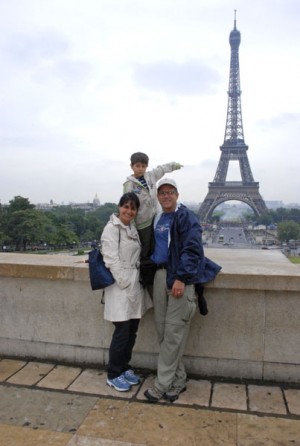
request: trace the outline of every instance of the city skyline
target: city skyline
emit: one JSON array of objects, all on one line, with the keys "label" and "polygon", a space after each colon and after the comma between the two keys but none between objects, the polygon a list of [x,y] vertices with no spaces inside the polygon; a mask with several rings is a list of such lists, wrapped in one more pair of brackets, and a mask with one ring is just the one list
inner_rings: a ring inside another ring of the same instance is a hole
[{"label": "city skyline", "polygon": [[[93,198],[82,202],[68,201],[64,202],[56,202],[51,199],[47,202],[47,201],[36,202],[32,202],[29,197],[24,197],[21,195],[23,198],[27,198],[31,204],[40,209],[53,207],[60,206],[73,206],[78,208],[82,207],[83,208],[87,207],[91,208],[93,207],[95,208],[104,205],[108,203],[113,203],[117,204],[117,201],[113,202],[105,201],[101,201],[97,193],[96,193]],[[268,209],[276,209],[281,207],[296,208],[300,207],[300,202],[284,202],[280,200],[267,200],[266,203]],[[224,202],[215,208],[217,210],[225,206],[239,207],[243,208],[247,208],[251,209],[245,202],[231,201]],[[186,200],[184,200],[183,203],[194,208],[200,208],[201,202]],[[5,206],[9,205],[9,202],[5,203],[0,201],[0,205],[4,205]],[[10,201],[16,197],[12,197]]]},{"label": "city skyline", "polygon": [[[300,181],[299,177],[298,134],[300,111],[299,61],[294,52],[300,42],[300,4],[295,0],[283,0],[245,3],[241,0],[223,2],[218,0],[162,2],[157,0],[79,0],[75,3],[68,0],[29,0],[25,2],[0,0],[0,55],[2,62],[0,89],[1,104],[0,111],[0,200],[3,205],[18,195],[26,197],[33,203],[50,202],[88,202],[97,192],[101,203],[117,202],[122,192],[122,184],[130,173],[130,154],[141,150],[150,156],[149,170],[164,162],[177,161],[184,165],[183,169],[169,175],[178,182],[181,201],[202,202],[215,173],[224,139],[230,59],[229,33],[233,28],[234,10],[237,10],[237,29],[241,32],[240,65],[241,98],[245,139],[249,147],[248,154],[254,178],[260,185],[260,192],[266,202],[277,200],[287,203],[299,203]],[[238,169],[233,170],[227,179],[238,180]]]}]

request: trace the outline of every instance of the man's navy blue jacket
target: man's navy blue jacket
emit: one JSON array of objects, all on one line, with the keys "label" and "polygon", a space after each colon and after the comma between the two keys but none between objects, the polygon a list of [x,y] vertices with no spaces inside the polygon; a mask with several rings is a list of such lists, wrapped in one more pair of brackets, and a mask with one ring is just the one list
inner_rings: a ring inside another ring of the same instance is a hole
[{"label": "man's navy blue jacket", "polygon": [[196,215],[184,205],[180,204],[177,209],[170,230],[170,238],[167,269],[167,287],[171,289],[175,280],[178,279],[187,285],[200,283],[204,284],[214,279],[221,269],[220,265],[205,257],[202,242],[202,228]]}]

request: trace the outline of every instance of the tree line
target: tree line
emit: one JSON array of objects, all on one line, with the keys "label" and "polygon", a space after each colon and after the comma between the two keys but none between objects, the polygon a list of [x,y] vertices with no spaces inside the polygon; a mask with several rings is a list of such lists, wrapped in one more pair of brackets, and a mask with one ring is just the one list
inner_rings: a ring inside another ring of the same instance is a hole
[{"label": "tree line", "polygon": [[66,247],[70,248],[91,242],[93,240],[99,240],[101,233],[111,214],[117,211],[117,205],[113,203],[107,203],[90,212],[86,212],[81,209],[75,209],[68,205],[64,206],[59,206],[47,211],[36,209],[34,205],[30,203],[28,199],[21,196],[17,196],[11,200],[7,206],[0,206],[0,249],[7,250],[26,251],[26,249],[38,249],[43,247],[60,249]]},{"label": "tree line", "polygon": [[[277,231],[277,237],[279,241],[283,242],[287,242],[291,240],[300,240],[300,209],[296,208],[285,208],[281,207],[276,209],[270,209],[259,217],[255,217],[253,213],[245,212],[240,220],[245,224],[260,225],[264,225],[268,228],[273,225],[276,225]],[[223,213],[220,211],[213,214],[213,218],[220,222]]]},{"label": "tree line", "polygon": [[268,226],[276,224],[277,226],[277,238],[282,242],[288,242],[291,240],[300,240],[300,209],[296,208],[282,208],[271,209],[258,218],[257,223],[262,224]]},{"label": "tree line", "polygon": [[[0,206],[0,250],[11,249],[18,251],[24,251],[29,248],[31,249],[44,247],[61,249],[67,247],[75,247],[86,244],[94,240],[99,240],[103,229],[111,214],[117,211],[117,205],[113,203],[106,203],[92,211],[86,212],[82,209],[74,209],[71,205],[58,206],[46,211],[37,209],[28,199],[21,196],[15,196],[7,206]],[[275,210],[270,210],[259,218],[254,223],[268,225],[277,224],[277,233],[279,241],[300,240],[300,209],[294,208],[279,208]],[[250,224],[250,215],[246,219]]]}]

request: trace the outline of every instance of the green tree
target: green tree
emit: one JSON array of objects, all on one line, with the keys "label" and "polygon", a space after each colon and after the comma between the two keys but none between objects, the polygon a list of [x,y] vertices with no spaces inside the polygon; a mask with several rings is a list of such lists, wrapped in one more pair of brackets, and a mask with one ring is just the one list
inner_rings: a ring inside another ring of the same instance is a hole
[{"label": "green tree", "polygon": [[86,242],[96,240],[98,240],[100,236],[101,235],[97,234],[95,236],[95,232],[90,230],[88,230],[83,234],[82,239],[82,240]]},{"label": "green tree", "polygon": [[45,239],[46,233],[45,231],[47,223],[50,224],[45,214],[40,211],[35,209],[27,208],[27,209],[15,211],[9,214],[7,222],[6,234],[11,242],[15,245],[17,251],[21,250],[21,249],[25,251],[28,244],[36,244],[41,242],[41,240]]},{"label": "green tree", "polygon": [[93,233],[93,236],[89,239],[85,239],[85,241],[90,241],[96,239],[98,241],[102,233],[104,227],[110,218],[111,214],[116,213],[118,209],[117,205],[113,203],[106,203],[101,206],[93,212],[86,214],[87,224],[87,229]]},{"label": "green tree", "polygon": [[294,222],[300,223],[300,209],[292,208],[289,211],[289,220],[296,221]]},{"label": "green tree", "polygon": [[298,240],[300,237],[300,225],[297,223],[293,221],[284,221],[284,222],[278,224],[277,233],[278,239],[283,242],[287,242],[290,240]]},{"label": "green tree", "polygon": [[14,244],[17,250],[26,249],[27,244],[40,244],[41,242],[56,246],[72,246],[81,242],[88,242],[95,239],[99,240],[103,229],[109,218],[112,213],[117,212],[117,205],[113,203],[107,203],[101,206],[94,211],[90,212],[86,212],[81,209],[75,209],[70,206],[58,206],[50,211],[42,211],[34,208],[27,198],[17,196],[5,207],[0,207],[0,241],[2,244]]},{"label": "green tree", "polygon": [[6,238],[5,234],[1,231],[0,232],[0,251],[5,244],[5,238]]},{"label": "green tree", "polygon": [[19,211],[23,210],[32,209],[34,208],[34,205],[29,202],[28,198],[25,198],[21,196],[15,196],[14,199],[13,199],[9,201],[8,212],[11,213],[16,212],[14,211]]},{"label": "green tree", "polygon": [[215,211],[214,211],[210,219],[208,220],[215,222],[217,224],[219,223],[222,218],[225,214],[223,211],[219,211],[217,210]]},{"label": "green tree", "polygon": [[279,223],[281,222],[290,220],[289,217],[289,210],[285,208],[277,208],[275,212],[274,213],[274,218],[275,222]]},{"label": "green tree", "polygon": [[248,211],[243,212],[242,215],[241,220],[244,222],[250,223],[252,222],[254,217],[254,213],[250,211],[246,210]]},{"label": "green tree", "polygon": [[66,246],[72,246],[79,243],[79,239],[75,233],[69,229],[67,225],[61,224],[59,224],[55,229],[47,234],[46,240],[49,245],[57,246],[61,247]]},{"label": "green tree", "polygon": [[264,212],[261,216],[256,219],[257,224],[268,225],[274,222],[274,216],[272,212],[270,211]]},{"label": "green tree", "polygon": [[0,249],[2,249],[3,245],[5,245],[7,242],[7,236],[5,232],[6,230],[7,213],[7,209],[5,208],[0,204]]},{"label": "green tree", "polygon": [[87,221],[85,213],[82,209],[74,209],[70,206],[62,206],[54,209],[49,213],[49,217],[52,221],[55,226],[63,225],[67,227],[71,231],[76,234],[77,237],[81,240],[83,235],[86,230],[87,226]]}]

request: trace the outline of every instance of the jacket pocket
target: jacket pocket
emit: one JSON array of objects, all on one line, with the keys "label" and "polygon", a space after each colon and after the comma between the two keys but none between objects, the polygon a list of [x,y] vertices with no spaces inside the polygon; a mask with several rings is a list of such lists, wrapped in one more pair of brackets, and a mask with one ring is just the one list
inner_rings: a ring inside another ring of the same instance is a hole
[{"label": "jacket pocket", "polygon": [[125,289],[129,287],[131,283],[131,277],[130,270],[126,269],[122,269],[118,275],[118,277],[116,280],[116,281],[118,285],[121,289]]}]

